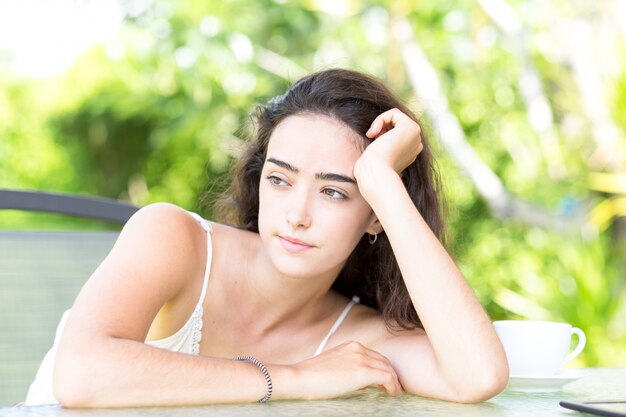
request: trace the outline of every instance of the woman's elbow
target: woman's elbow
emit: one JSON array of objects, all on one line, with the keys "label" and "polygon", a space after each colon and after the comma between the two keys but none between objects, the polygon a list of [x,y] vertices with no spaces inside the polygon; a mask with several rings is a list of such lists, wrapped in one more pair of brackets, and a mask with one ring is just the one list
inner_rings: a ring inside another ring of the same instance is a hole
[{"label": "woman's elbow", "polygon": [[72,363],[58,363],[55,369],[53,381],[53,392],[56,399],[63,407],[70,408],[84,408],[89,407],[92,403],[92,396],[90,393],[92,389],[93,378],[89,378],[86,371],[87,367],[82,365],[76,361],[72,361]]},{"label": "woman's elbow", "polygon": [[509,376],[509,371],[507,363],[503,365],[495,368],[488,372],[477,375],[469,381],[465,381],[462,387],[456,390],[457,402],[471,404],[485,401],[497,395],[504,390],[508,382]]}]

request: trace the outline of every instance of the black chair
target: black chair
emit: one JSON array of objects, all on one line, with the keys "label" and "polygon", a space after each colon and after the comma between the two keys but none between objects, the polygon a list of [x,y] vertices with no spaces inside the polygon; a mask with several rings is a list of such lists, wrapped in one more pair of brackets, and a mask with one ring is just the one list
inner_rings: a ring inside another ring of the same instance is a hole
[{"label": "black chair", "polygon": [[[24,400],[29,386],[44,355],[52,345],[57,325],[63,312],[70,307],[81,287],[112,247],[118,235],[117,231],[82,230],[78,231],[48,231],[0,230],[0,406],[15,404]],[[83,196],[32,191],[0,190],[0,217],[3,209],[54,213],[104,221],[119,225],[125,223],[138,208],[130,204],[109,199]]]},{"label": "black chair", "polygon": [[137,207],[120,201],[99,197],[64,194],[36,191],[28,191],[0,189],[0,209],[12,209],[54,213],[114,222],[119,223],[125,223],[138,209]]}]

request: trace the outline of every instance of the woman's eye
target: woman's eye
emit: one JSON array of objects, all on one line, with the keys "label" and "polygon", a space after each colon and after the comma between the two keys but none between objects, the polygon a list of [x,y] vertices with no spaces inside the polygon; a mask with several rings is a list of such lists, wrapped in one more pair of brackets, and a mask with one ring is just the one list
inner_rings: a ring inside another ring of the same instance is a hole
[{"label": "woman's eye", "polygon": [[332,189],[324,189],[323,192],[332,199],[337,200],[342,200],[346,198],[346,195],[336,190]]},{"label": "woman's eye", "polygon": [[273,185],[280,186],[288,184],[286,182],[286,181],[276,176],[271,175],[267,177],[268,181]]}]

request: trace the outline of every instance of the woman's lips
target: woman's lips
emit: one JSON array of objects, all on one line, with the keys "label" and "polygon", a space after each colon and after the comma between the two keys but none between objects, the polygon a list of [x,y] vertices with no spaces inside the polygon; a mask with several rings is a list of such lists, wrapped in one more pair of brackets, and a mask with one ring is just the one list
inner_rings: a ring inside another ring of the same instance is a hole
[{"label": "woman's lips", "polygon": [[305,243],[296,239],[290,238],[288,237],[278,236],[281,244],[287,251],[294,253],[299,253],[307,250],[313,248],[313,246]]}]

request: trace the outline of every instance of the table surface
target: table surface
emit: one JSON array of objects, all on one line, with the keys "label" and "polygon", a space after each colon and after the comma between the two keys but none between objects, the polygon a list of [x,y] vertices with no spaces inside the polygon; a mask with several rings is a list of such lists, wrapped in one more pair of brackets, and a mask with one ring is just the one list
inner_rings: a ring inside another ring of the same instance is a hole
[{"label": "table surface", "polygon": [[71,410],[55,406],[17,407],[0,408],[0,416],[56,416],[61,417],[84,416],[94,417],[123,416],[127,417],[142,416],[229,416],[255,417],[274,416],[388,416],[450,416],[461,415],[465,417],[500,416],[538,417],[545,416],[576,416],[580,413],[562,408],[558,402],[562,400],[626,400],[626,367],[616,368],[591,368],[586,370],[588,374],[561,387],[560,391],[535,393],[517,392],[507,389],[497,396],[482,403],[468,405],[427,399],[410,395],[404,395],[400,397],[388,397],[373,389],[367,390],[345,398],[320,401],[280,401],[258,404],[217,405],[197,407],[189,407]]}]

